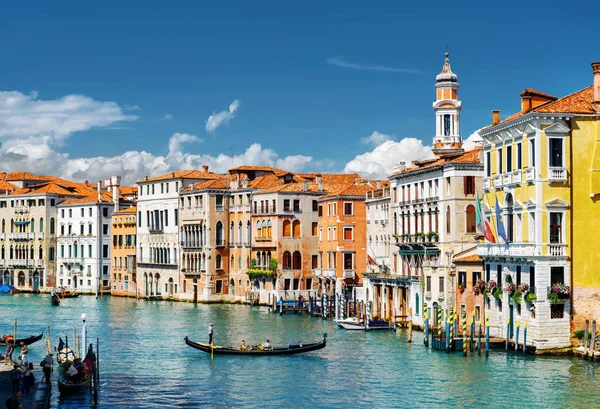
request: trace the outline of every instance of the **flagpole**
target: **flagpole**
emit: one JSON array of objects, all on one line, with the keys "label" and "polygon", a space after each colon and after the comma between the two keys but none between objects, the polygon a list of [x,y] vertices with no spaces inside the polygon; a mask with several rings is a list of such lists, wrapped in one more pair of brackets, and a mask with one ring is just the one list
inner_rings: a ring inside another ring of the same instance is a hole
[{"label": "flagpole", "polygon": [[[492,227],[491,225],[495,237],[499,239],[499,238],[496,226],[497,226],[497,219],[496,222],[492,222]],[[491,210],[490,211],[490,217],[493,221],[493,219],[495,216],[495,212]],[[484,193],[484,199],[487,200],[489,208],[492,209],[492,207],[488,200],[487,199],[486,195]],[[494,196],[496,199],[496,195],[494,191]]]}]

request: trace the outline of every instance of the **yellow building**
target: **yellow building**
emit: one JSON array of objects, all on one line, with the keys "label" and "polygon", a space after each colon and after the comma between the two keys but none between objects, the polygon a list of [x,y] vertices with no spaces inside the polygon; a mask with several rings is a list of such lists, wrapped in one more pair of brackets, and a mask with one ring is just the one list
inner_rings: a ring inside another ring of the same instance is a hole
[{"label": "yellow building", "polygon": [[508,243],[498,237],[496,244],[479,244],[478,253],[484,262],[484,278],[487,282],[494,281],[503,292],[488,296],[486,308],[490,315],[492,335],[515,338],[517,322],[528,323],[527,342],[540,352],[570,346],[571,318],[600,318],[592,306],[599,301],[594,295],[600,287],[600,276],[593,269],[600,264],[600,240],[590,240],[600,227],[600,204],[596,204],[600,193],[600,63],[594,63],[594,85],[560,98],[527,88],[521,94],[521,110],[500,122],[499,111],[493,111],[492,125],[479,132],[484,140],[485,170],[483,203],[498,236],[495,205],[498,201]]},{"label": "yellow building", "polygon": [[111,255],[112,259],[111,268],[111,294],[121,296],[137,296],[136,254],[136,232],[137,228],[136,207],[129,208],[120,210],[112,214],[112,248]]}]

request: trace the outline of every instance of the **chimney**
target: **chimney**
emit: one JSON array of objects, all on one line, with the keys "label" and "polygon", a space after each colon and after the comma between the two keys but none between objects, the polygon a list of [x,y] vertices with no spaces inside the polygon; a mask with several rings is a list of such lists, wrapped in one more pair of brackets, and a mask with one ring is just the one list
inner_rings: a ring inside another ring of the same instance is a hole
[{"label": "chimney", "polygon": [[319,192],[322,192],[323,190],[323,183],[322,176],[320,175],[316,175],[315,179],[317,184],[318,184]]},{"label": "chimney", "polygon": [[492,125],[496,125],[500,122],[499,118],[500,110],[493,110],[492,113]]},{"label": "chimney", "polygon": [[97,194],[98,202],[101,202],[102,200],[102,183],[103,182],[99,181],[97,183]]},{"label": "chimney", "polygon": [[110,191],[111,185],[111,180],[112,179],[109,178],[105,179],[104,184],[104,188],[107,190],[105,191]]},{"label": "chimney", "polygon": [[376,185],[379,190],[381,187],[381,181],[379,180],[377,180],[377,184]]},{"label": "chimney", "polygon": [[522,113],[526,113],[532,110],[533,106],[532,105],[532,97],[528,95],[525,95],[521,97],[521,111]]},{"label": "chimney", "polygon": [[115,204],[115,211],[119,211],[119,189],[121,180],[121,176],[111,176],[112,195],[114,206]]},{"label": "chimney", "polygon": [[600,114],[600,62],[594,62],[591,64],[594,76],[593,87],[593,95],[592,106],[596,113]]},{"label": "chimney", "polygon": [[209,165],[203,165],[202,167],[204,172],[208,173],[209,171]]},{"label": "chimney", "polygon": [[303,180],[302,185],[303,192],[308,192],[308,181],[304,181]]},{"label": "chimney", "polygon": [[398,165],[394,168],[393,172],[396,173],[400,173],[405,171],[406,169],[406,163],[403,161],[402,161],[397,164]]}]

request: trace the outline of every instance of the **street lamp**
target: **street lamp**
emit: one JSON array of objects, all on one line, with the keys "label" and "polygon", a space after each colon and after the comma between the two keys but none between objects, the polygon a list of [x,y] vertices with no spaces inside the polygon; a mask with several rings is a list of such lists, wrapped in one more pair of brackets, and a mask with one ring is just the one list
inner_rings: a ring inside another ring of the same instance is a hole
[{"label": "street lamp", "polygon": [[85,353],[87,345],[87,338],[86,319],[87,317],[85,313],[82,313],[81,318],[83,322],[82,331],[82,341],[81,348],[80,357],[83,357]]}]

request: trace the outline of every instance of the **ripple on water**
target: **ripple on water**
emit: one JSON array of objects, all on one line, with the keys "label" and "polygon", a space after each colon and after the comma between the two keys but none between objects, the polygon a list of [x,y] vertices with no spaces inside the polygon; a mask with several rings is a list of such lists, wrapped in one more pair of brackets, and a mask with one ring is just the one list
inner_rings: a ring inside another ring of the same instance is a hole
[{"label": "ripple on water", "polygon": [[[242,407],[251,408],[428,407],[494,408],[543,406],[548,407],[595,407],[600,400],[600,381],[596,376],[596,364],[571,358],[522,357],[494,351],[490,356],[447,354],[423,348],[421,333],[415,332],[413,343],[406,343],[407,332],[348,332],[335,328],[333,322],[301,316],[281,316],[269,313],[268,309],[236,305],[196,305],[184,303],[137,301],[133,299],[81,297],[66,300],[62,307],[52,307],[47,296],[22,294],[17,296],[0,297],[0,332],[12,332],[12,319],[18,317],[20,334],[36,334],[50,323],[54,344],[60,335],[72,338],[73,326],[80,327],[80,314],[87,312],[90,340],[100,337],[101,384],[98,408],[157,408],[225,408]],[[187,335],[196,340],[206,340],[208,322],[215,322],[215,341],[222,345],[237,344],[243,339],[254,345],[268,337],[276,345],[319,340],[324,332],[329,333],[327,349],[301,356],[256,358],[218,356],[214,358],[186,346],[182,338]],[[90,407],[90,396],[61,399],[55,389],[52,403],[54,407],[69,408]],[[31,345],[31,360],[38,363],[43,354],[43,343]]]}]

